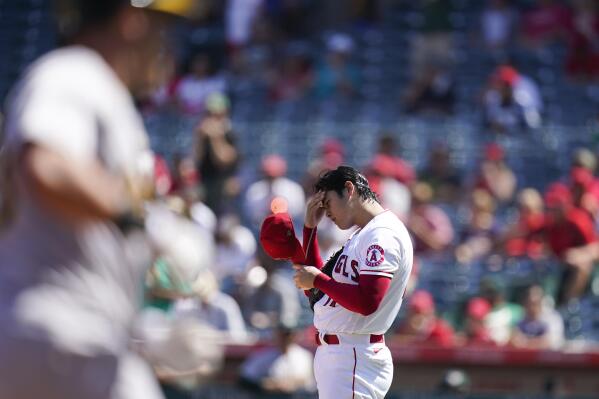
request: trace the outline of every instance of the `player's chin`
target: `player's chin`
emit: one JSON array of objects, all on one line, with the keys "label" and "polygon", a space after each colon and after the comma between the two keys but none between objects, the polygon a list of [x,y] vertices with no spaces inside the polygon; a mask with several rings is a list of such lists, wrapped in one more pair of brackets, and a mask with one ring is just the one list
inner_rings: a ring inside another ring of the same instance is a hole
[{"label": "player's chin", "polygon": [[333,222],[338,228],[342,230],[346,230],[350,228],[351,226],[346,223],[339,221],[335,219],[334,218]]}]

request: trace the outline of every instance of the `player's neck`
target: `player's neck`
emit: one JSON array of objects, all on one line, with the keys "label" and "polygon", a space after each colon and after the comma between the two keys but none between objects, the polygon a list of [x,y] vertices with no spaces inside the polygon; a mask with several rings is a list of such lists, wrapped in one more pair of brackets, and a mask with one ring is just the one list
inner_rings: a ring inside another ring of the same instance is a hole
[{"label": "player's neck", "polygon": [[355,219],[355,223],[358,227],[363,228],[367,224],[376,216],[384,212],[385,210],[378,202],[371,200],[367,200],[361,202],[356,211]]}]

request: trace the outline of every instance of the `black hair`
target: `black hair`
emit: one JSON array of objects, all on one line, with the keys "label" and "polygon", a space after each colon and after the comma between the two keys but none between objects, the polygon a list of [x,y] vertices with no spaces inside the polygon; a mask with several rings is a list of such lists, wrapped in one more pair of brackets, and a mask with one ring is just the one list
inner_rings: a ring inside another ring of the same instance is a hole
[{"label": "black hair", "polygon": [[361,199],[366,200],[372,200],[378,202],[380,202],[376,194],[370,187],[367,179],[353,167],[342,165],[333,170],[329,170],[323,173],[319,178],[314,187],[315,192],[325,191],[335,191],[340,196],[342,196],[345,189],[345,184],[348,180],[355,186]]},{"label": "black hair", "polygon": [[83,29],[91,27],[100,26],[111,20],[121,9],[125,5],[130,4],[130,0],[54,0],[54,4],[57,22],[57,29],[61,41],[66,42],[74,36],[80,33]]}]

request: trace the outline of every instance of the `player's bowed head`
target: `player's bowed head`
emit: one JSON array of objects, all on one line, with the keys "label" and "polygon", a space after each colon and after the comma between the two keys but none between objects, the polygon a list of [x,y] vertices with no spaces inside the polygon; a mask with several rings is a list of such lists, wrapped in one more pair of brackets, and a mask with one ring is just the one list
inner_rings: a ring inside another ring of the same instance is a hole
[{"label": "player's bowed head", "polygon": [[[380,204],[376,195],[371,189],[367,180],[359,171],[350,166],[340,166],[335,169],[324,172],[315,185],[315,195],[308,201],[306,215],[306,227],[315,227],[325,214],[330,219],[342,230],[346,230],[356,226],[363,227],[375,216],[385,210]],[[297,287],[304,290],[314,288],[314,280],[322,271],[312,266],[293,265],[296,272],[294,279]]]},{"label": "player's bowed head", "polygon": [[315,185],[315,191],[325,193],[322,202],[326,215],[342,230],[350,229],[355,226],[363,227],[372,217],[383,210],[379,202],[377,195],[372,190],[367,179],[356,169],[350,166],[342,165],[335,169],[325,172],[319,179]]},{"label": "player's bowed head", "polygon": [[64,44],[79,44],[96,49],[110,65],[120,79],[135,96],[145,95],[162,82],[158,81],[165,66],[164,54],[167,54],[172,27],[177,18],[194,19],[202,17],[206,13],[209,1],[205,0],[54,0],[57,25],[60,41]]}]

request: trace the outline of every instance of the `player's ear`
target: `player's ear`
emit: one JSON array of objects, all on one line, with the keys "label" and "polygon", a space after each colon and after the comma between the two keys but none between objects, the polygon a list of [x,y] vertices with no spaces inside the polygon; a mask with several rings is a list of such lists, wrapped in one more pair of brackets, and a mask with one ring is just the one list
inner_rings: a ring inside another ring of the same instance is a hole
[{"label": "player's ear", "polygon": [[350,197],[351,198],[355,191],[355,185],[350,181],[346,181],[344,186],[348,193],[348,197]]},{"label": "player's ear", "polygon": [[150,24],[149,17],[145,11],[132,7],[124,7],[118,18],[119,30],[124,39],[129,42],[137,42],[145,38],[150,28]]}]

